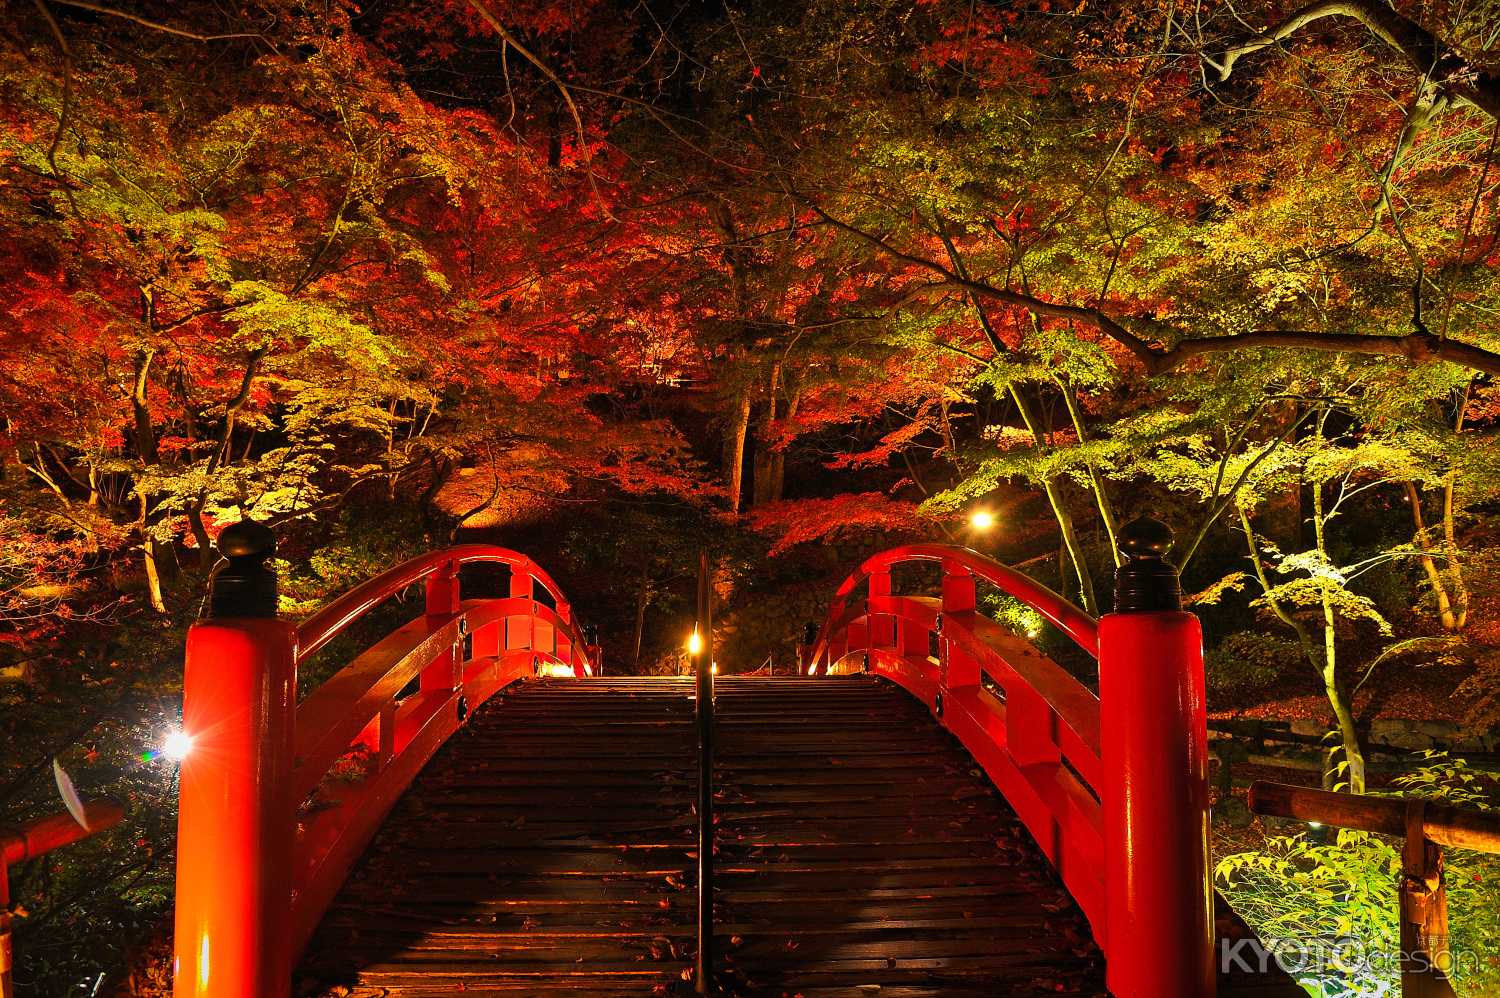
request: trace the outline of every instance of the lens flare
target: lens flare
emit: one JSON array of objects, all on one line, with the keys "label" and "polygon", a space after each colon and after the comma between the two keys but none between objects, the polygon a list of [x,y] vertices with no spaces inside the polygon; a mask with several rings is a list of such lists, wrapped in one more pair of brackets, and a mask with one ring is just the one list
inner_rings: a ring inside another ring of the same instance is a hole
[{"label": "lens flare", "polygon": [[170,760],[180,762],[191,752],[194,742],[194,737],[180,729],[174,729],[168,733],[162,744],[161,755]]}]

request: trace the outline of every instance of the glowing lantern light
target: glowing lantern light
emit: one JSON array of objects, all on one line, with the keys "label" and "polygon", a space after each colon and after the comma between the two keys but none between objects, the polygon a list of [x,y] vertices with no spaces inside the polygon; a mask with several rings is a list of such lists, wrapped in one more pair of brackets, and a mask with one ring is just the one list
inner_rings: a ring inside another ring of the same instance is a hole
[{"label": "glowing lantern light", "polygon": [[969,520],[971,527],[979,531],[987,531],[993,528],[996,522],[994,514],[988,510],[980,509],[971,514]]},{"label": "glowing lantern light", "polygon": [[696,626],[687,642],[687,651],[692,655],[696,656],[702,652],[704,644],[702,637]]},{"label": "glowing lantern light", "polygon": [[181,729],[173,729],[167,735],[162,744],[161,755],[172,761],[180,762],[191,752],[194,744],[194,737]]}]

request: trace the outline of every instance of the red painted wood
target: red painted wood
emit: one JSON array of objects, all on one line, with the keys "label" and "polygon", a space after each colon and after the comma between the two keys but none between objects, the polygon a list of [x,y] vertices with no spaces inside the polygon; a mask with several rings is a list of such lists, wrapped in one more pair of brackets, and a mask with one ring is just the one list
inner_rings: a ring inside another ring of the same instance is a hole
[{"label": "red painted wood", "polygon": [[534,584],[540,584],[560,606],[567,604],[560,588],[547,572],[525,555],[515,551],[491,545],[474,544],[457,546],[419,556],[392,568],[342,595],[304,622],[298,629],[299,654],[303,659],[311,656],[355,620],[388,599],[448,564],[498,563],[510,566],[512,594],[531,598]]},{"label": "red painted wood", "polygon": [[[458,618],[461,600],[459,588],[459,563],[455,560],[448,560],[424,578],[425,602],[425,621],[429,630],[436,631]],[[462,656],[462,637],[457,631],[447,636],[446,647],[437,650],[428,659],[428,664],[421,670],[419,683],[422,692],[451,692],[458,684],[460,660]]]},{"label": "red painted wood", "polygon": [[[832,674],[865,667],[900,684],[942,718],[1006,797],[1079,904],[1108,956],[1110,990],[1123,998],[1193,998],[1214,993],[1212,892],[1209,872],[1207,754],[1201,639],[1197,617],[1183,612],[1111,614],[1098,623],[1057,594],[972,550],[942,545],[913,545],[875,554],[841,584],[817,642],[806,650],[805,672]],[[1017,635],[975,612],[975,582],[982,578],[1032,607],[1100,661],[1099,697]],[[892,594],[889,583],[892,566],[909,561],[939,562],[943,571],[938,598]],[[851,596],[868,579],[869,599],[856,603]]]},{"label": "red painted wood", "polygon": [[292,899],[289,871],[296,803],[287,792],[292,776],[296,679],[296,627],[289,622],[273,619],[215,619],[194,624],[187,638],[182,727],[194,740],[193,750],[181,762],[177,851],[174,995],[178,998],[281,998],[288,995],[292,953],[285,926]]},{"label": "red painted wood", "polygon": [[[1206,716],[1201,633],[1198,617],[1187,612],[1113,613],[1102,618],[1100,668],[1101,740],[1105,750],[1104,818],[1105,864],[1110,879],[1106,917],[1111,936],[1123,944],[1109,950],[1108,985],[1119,998],[1172,998],[1213,994],[1213,893],[1210,880]],[[1126,942],[1151,939],[1150,947]]]},{"label": "red painted wood", "polygon": [[[464,717],[505,685],[550,666],[581,675],[593,669],[589,650],[575,631],[570,607],[550,577],[523,554],[485,545],[469,545],[425,555],[393,568],[334,601],[299,627],[277,619],[216,620],[197,623],[189,633],[184,694],[184,729],[196,742],[181,769],[174,994],[179,998],[276,998],[288,994],[291,963],[386,813],[439,746],[462,725]],[[426,589],[425,613],[358,656],[298,705],[295,700],[297,666],[370,610],[417,582]],[[511,566],[511,597],[462,602],[457,570],[472,562],[500,562]],[[355,749],[338,781],[326,783],[330,767]],[[398,701],[397,694],[418,676],[420,692]],[[550,594],[556,610],[533,599],[538,584]],[[300,822],[297,811],[312,799]]]},{"label": "red painted wood", "polygon": [[[1098,630],[1096,621],[1063,597],[1020,572],[973,550],[955,545],[915,544],[890,549],[870,557],[841,584],[832,603],[827,621],[816,643],[809,647],[804,667],[811,673],[827,655],[839,619],[848,607],[849,598],[858,587],[873,575],[888,574],[894,565],[910,562],[938,562],[943,566],[945,579],[961,570],[975,579],[982,579],[1030,606],[1065,633],[1082,648],[1096,658],[1098,654]],[[839,646],[830,661],[837,661],[848,649]]]}]

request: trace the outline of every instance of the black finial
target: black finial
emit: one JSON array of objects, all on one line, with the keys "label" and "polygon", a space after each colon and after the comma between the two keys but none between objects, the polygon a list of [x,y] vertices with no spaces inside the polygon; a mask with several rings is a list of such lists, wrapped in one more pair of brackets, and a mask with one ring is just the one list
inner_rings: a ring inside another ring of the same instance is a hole
[{"label": "black finial", "polygon": [[1174,534],[1165,523],[1148,516],[1140,516],[1126,525],[1120,533],[1119,548],[1127,560],[1116,572],[1114,611],[1120,612],[1172,611],[1182,609],[1182,593],[1176,568],[1164,559],[1172,544]]},{"label": "black finial", "polygon": [[266,525],[246,519],[227,527],[220,535],[217,546],[227,563],[211,579],[207,616],[211,618],[240,617],[275,617],[277,610],[277,578],[274,571],[265,564],[276,552],[274,532]]},{"label": "black finial", "polygon": [[593,647],[599,645],[597,625],[592,622],[584,625],[582,632],[585,645]]}]

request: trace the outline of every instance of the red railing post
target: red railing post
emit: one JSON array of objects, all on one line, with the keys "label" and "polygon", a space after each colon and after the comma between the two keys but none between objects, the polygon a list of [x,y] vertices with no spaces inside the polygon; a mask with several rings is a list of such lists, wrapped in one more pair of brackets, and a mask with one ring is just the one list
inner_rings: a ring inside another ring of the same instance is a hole
[{"label": "red railing post", "polygon": [[[973,617],[976,605],[975,579],[968,569],[958,562],[945,560],[942,564],[943,572],[941,594],[942,617],[945,622],[951,619],[962,620]],[[972,653],[962,648],[956,643],[944,638],[942,643],[943,653],[943,667],[942,686],[948,689],[977,685],[981,679],[978,660]]]},{"label": "red railing post", "polygon": [[499,657],[503,648],[503,619],[496,619],[482,625],[472,631],[471,646],[471,657],[476,660]]},{"label": "red railing post", "polygon": [[[525,619],[507,618],[505,628],[505,650],[534,648],[534,618],[529,615]],[[528,565],[511,565],[509,592],[510,598],[534,599],[533,582]]]},{"label": "red railing post", "polygon": [[[460,579],[457,560],[447,560],[425,579],[425,613],[429,627],[439,627],[461,611]],[[452,691],[459,685],[462,654],[462,644],[457,642],[440,654],[420,673],[419,688],[423,691]]]},{"label": "red railing post", "polygon": [[[569,666],[576,666],[571,640],[567,635],[567,631],[561,627],[553,627],[553,656]],[[556,604],[555,611],[560,622],[571,627],[572,617],[570,605],[559,599]]]},{"label": "red railing post", "polygon": [[868,578],[868,588],[872,614],[869,621],[869,647],[887,649],[895,647],[896,642],[896,618],[888,612],[888,603],[893,591],[891,575],[888,569],[872,572]]},{"label": "red railing post", "polygon": [[1106,985],[1116,998],[1203,998],[1214,994],[1213,929],[1208,824],[1207,738],[1201,628],[1197,616],[1181,610],[1181,593],[1175,569],[1163,557],[1171,542],[1171,531],[1159,521],[1140,518],[1125,527],[1120,546],[1128,561],[1117,573],[1115,611],[1099,621],[1100,729],[1103,783]]},{"label": "red railing post", "polygon": [[897,618],[897,628],[898,649],[903,656],[924,659],[930,655],[930,630],[915,620],[905,616]]},{"label": "red railing post", "polygon": [[276,579],[264,563],[275,551],[270,529],[246,520],[223,531],[218,547],[229,563],[213,580],[208,617],[194,624],[187,637],[182,727],[193,742],[180,767],[175,926],[174,991],[175,998],[283,998],[290,992],[291,875],[296,803],[287,792],[293,767],[297,637],[293,623],[276,619]]}]

